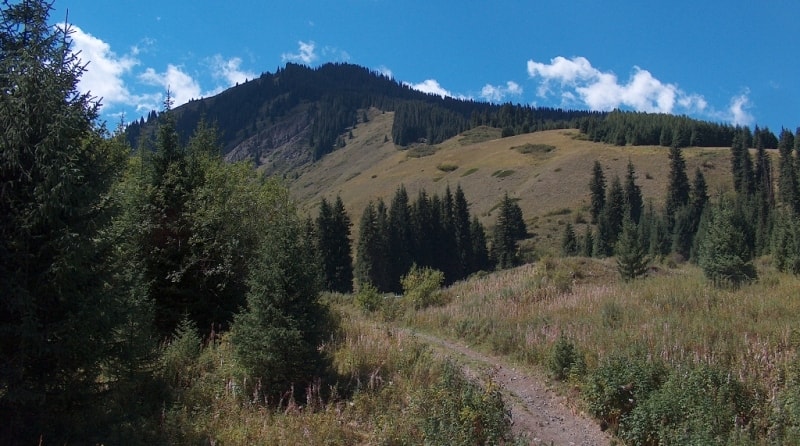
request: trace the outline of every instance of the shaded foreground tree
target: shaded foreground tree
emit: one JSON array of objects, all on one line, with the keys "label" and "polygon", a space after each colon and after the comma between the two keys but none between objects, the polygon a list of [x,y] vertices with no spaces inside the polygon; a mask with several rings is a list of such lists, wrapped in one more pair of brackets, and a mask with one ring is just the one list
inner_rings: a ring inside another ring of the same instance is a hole
[{"label": "shaded foreground tree", "polygon": [[726,285],[735,286],[757,279],[757,274],[752,261],[753,254],[746,241],[745,230],[739,226],[732,204],[724,200],[717,205],[709,209],[704,216],[698,235],[698,261],[706,276],[710,280],[716,285],[721,286]]},{"label": "shaded foreground tree", "polygon": [[[115,207],[110,192],[115,177],[124,166],[126,151],[118,139],[109,139],[96,124],[98,103],[76,89],[84,66],[71,49],[70,27],[47,24],[52,5],[44,1],[3,2],[0,35],[0,155],[0,299],[0,444],[55,444],[135,442],[132,425],[138,392],[131,382],[139,367],[146,367],[148,347],[133,345],[149,338],[130,336],[129,328],[146,332],[147,324],[131,318],[139,313],[136,293],[119,285],[113,267],[118,262],[110,224]],[[122,408],[124,393],[131,401]]]},{"label": "shaded foreground tree", "polygon": [[333,327],[329,311],[319,300],[321,285],[319,270],[311,245],[305,240],[303,226],[290,204],[288,195],[277,196],[266,229],[267,233],[259,248],[249,281],[246,309],[235,316],[231,334],[237,358],[250,375],[260,380],[260,388],[255,390],[273,404],[292,390],[299,397],[315,379],[324,375],[328,369],[328,359],[319,348]]}]

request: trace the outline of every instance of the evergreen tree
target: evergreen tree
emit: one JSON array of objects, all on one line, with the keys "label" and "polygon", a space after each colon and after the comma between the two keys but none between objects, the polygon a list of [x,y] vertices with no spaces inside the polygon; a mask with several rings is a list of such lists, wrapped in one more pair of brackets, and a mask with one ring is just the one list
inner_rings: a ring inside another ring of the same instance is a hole
[{"label": "evergreen tree", "polygon": [[783,129],[780,134],[778,146],[779,156],[779,171],[778,188],[780,201],[787,207],[796,213],[800,213],[800,191],[798,188],[798,183],[797,168],[793,152],[794,148],[794,137],[791,131]]},{"label": "evergreen tree", "polygon": [[471,273],[477,271],[475,264],[474,254],[472,241],[471,224],[468,204],[462,188],[458,185],[455,192],[453,208],[453,223],[456,246],[457,261],[458,261],[459,276],[452,279],[457,280],[464,278]]},{"label": "evergreen tree", "polygon": [[617,268],[623,280],[628,281],[632,280],[645,274],[647,270],[647,266],[649,262],[645,251],[640,242],[639,234],[636,225],[627,217],[623,224],[622,232],[615,248]]},{"label": "evergreen tree", "polygon": [[576,234],[572,225],[570,222],[567,222],[565,226],[564,233],[562,237],[561,249],[564,256],[573,256],[577,255],[580,251]]},{"label": "evergreen tree", "polygon": [[376,204],[370,202],[364,209],[360,222],[360,227],[355,264],[355,276],[357,283],[374,285],[378,290],[385,292],[392,290],[389,272],[391,267],[388,252],[387,220],[385,206],[381,200]]},{"label": "evergreen tree", "polygon": [[515,201],[505,194],[500,206],[498,215],[492,238],[492,247],[491,254],[493,261],[497,267],[502,269],[517,266],[520,260],[518,253],[517,242],[527,236],[527,230],[523,219],[521,210]]},{"label": "evergreen tree", "polygon": [[746,242],[747,237],[737,221],[732,204],[724,200],[716,206],[710,209],[704,220],[699,234],[698,261],[707,278],[717,285],[731,285],[736,286],[753,280],[757,277],[755,268],[752,263],[752,251]]},{"label": "evergreen tree", "polygon": [[151,346],[136,345],[148,336],[136,336],[127,327],[149,334],[149,321],[135,318],[133,314],[147,316],[146,302],[120,278],[127,272],[113,269],[125,260],[119,258],[112,222],[117,202],[111,187],[123,167],[128,148],[119,138],[111,139],[96,125],[98,104],[76,88],[85,66],[72,51],[69,25],[55,27],[48,23],[51,6],[46,1],[31,1],[2,3],[0,14],[0,152],[0,278],[0,350],[2,357],[0,368],[0,441],[4,444],[55,444],[135,442],[140,435],[133,416],[135,402],[124,392],[141,393],[129,380],[141,368],[147,367],[148,359],[137,353],[151,351]]},{"label": "evergreen tree", "polygon": [[594,250],[594,237],[593,232],[591,226],[587,225],[586,230],[582,239],[581,246],[581,252],[583,256],[588,257],[592,257]]},{"label": "evergreen tree", "polygon": [[470,225],[471,245],[472,245],[471,249],[473,254],[472,271],[474,272],[481,271],[490,271],[493,267],[490,260],[489,252],[487,246],[487,242],[485,230],[483,226],[477,218],[478,217],[473,217]]},{"label": "evergreen tree", "polygon": [[641,189],[641,187],[636,184],[636,175],[634,166],[630,159],[628,161],[626,179],[624,188],[626,205],[628,209],[630,218],[634,223],[638,225],[640,220],[643,209],[643,199]]},{"label": "evergreen tree", "polygon": [[389,211],[389,250],[392,286],[392,291],[398,293],[402,291],[400,278],[408,272],[414,262],[414,235],[408,193],[402,184],[396,191],[391,203]]},{"label": "evergreen tree", "polygon": [[272,223],[265,228],[267,232],[258,253],[258,267],[252,270],[247,297],[247,308],[236,316],[231,331],[231,338],[237,358],[250,375],[261,381],[260,393],[274,404],[291,389],[297,397],[318,377],[324,376],[329,368],[329,361],[321,351],[320,347],[333,328],[329,310],[319,302],[320,286],[316,260],[310,254],[300,221],[290,209],[276,209]]},{"label": "evergreen tree", "polygon": [[611,256],[621,231],[623,222],[627,213],[625,195],[619,177],[615,176],[609,189],[605,205],[598,221],[598,232],[595,241],[595,255],[599,257]]},{"label": "evergreen tree", "polygon": [[316,250],[321,263],[324,288],[330,291],[345,293],[352,292],[353,270],[352,263],[350,233],[351,223],[343,204],[341,197],[337,196],[336,201],[332,207],[323,197],[320,204],[320,211],[315,223],[316,245]]},{"label": "evergreen tree", "polygon": [[599,161],[595,161],[593,168],[591,180],[589,185],[591,196],[590,212],[591,216],[591,223],[596,224],[605,205],[606,187],[606,182],[602,167]]},{"label": "evergreen tree", "polygon": [[667,229],[670,234],[673,231],[677,212],[689,202],[690,187],[684,158],[681,149],[673,145],[669,151],[670,170],[666,202],[666,211]]}]

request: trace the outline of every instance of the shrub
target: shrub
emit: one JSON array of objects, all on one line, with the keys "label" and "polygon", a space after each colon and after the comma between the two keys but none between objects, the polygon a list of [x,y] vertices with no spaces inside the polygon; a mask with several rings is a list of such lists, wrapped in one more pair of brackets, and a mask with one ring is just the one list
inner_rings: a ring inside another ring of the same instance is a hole
[{"label": "shrub", "polygon": [[356,305],[363,311],[366,313],[371,313],[376,311],[381,308],[383,298],[375,286],[368,282],[366,283],[359,283],[358,290],[354,297]]},{"label": "shrub", "polygon": [[585,361],[583,355],[579,353],[575,345],[562,334],[558,339],[555,344],[552,351],[549,363],[551,372],[556,380],[562,381],[572,376],[582,376],[585,372]]},{"label": "shrub", "polygon": [[637,402],[646,400],[650,393],[660,388],[666,380],[668,375],[666,367],[660,362],[647,360],[645,354],[637,353],[635,354],[617,354],[603,359],[598,367],[588,378],[584,392],[591,414],[600,419],[603,427],[611,428],[615,432],[623,419],[636,407]]},{"label": "shrub", "polygon": [[401,278],[401,283],[405,297],[412,303],[415,309],[424,308],[433,305],[437,305],[441,304],[442,294],[440,288],[444,280],[444,276],[443,272],[427,267],[420,268],[415,264],[407,274]]},{"label": "shrub", "polygon": [[170,385],[181,388],[187,387],[195,377],[197,360],[201,351],[201,340],[193,323],[189,320],[188,316],[184,316],[176,329],[171,342],[164,348],[162,356],[163,372],[166,380]]},{"label": "shrub", "polygon": [[446,163],[442,163],[438,165],[437,164],[437,169],[443,172],[450,172],[454,171],[458,169],[458,166],[453,164]]},{"label": "shrub", "polygon": [[620,427],[620,436],[631,444],[648,444],[681,445],[687,444],[722,445],[728,444],[728,438],[737,426],[745,424],[749,420],[753,401],[743,384],[723,371],[706,366],[700,366],[686,370],[677,370],[672,373],[662,387],[655,391],[632,411],[629,417],[625,418]]}]

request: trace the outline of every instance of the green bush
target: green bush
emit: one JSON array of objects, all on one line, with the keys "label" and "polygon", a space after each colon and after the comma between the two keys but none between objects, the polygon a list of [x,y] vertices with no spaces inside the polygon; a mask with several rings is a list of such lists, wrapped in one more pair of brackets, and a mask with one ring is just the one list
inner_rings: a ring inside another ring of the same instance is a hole
[{"label": "green bush", "polygon": [[506,444],[511,442],[510,429],[511,419],[509,411],[505,408],[499,386],[491,382],[482,387],[466,378],[455,364],[447,362],[443,372],[432,388],[426,390],[416,397],[412,405],[419,414],[416,418],[422,420],[425,444],[484,445]]},{"label": "green bush", "polygon": [[444,280],[444,276],[443,272],[427,267],[420,268],[415,264],[406,275],[402,277],[401,282],[405,298],[412,303],[415,309],[423,308],[434,305],[438,305],[442,303],[442,294],[440,288]]},{"label": "green bush", "polygon": [[164,349],[162,355],[163,372],[166,380],[170,385],[180,388],[187,387],[196,376],[197,361],[201,351],[201,340],[193,324],[186,315],[179,324],[171,341]]},{"label": "green bush", "polygon": [[584,357],[577,349],[574,344],[570,341],[562,334],[555,343],[549,361],[550,370],[556,380],[562,381],[574,376],[582,376],[585,372],[586,367]]},{"label": "green bush", "polygon": [[590,410],[593,415],[601,420],[601,424],[615,432],[623,419],[634,409],[639,401],[643,401],[666,381],[668,374],[666,367],[660,362],[648,360],[644,354],[640,353],[633,354],[617,354],[603,359],[598,367],[588,377],[584,393]]},{"label": "green bush", "polygon": [[371,313],[381,309],[383,298],[375,286],[370,283],[359,283],[358,290],[354,297],[356,305],[363,311],[366,313]]},{"label": "green bush", "polygon": [[634,409],[620,424],[620,437],[632,444],[685,445],[689,444],[706,445],[725,445],[737,427],[746,424],[750,417],[753,406],[753,399],[743,384],[726,372],[706,366],[699,366],[689,369],[673,371],[662,387],[653,392]]}]

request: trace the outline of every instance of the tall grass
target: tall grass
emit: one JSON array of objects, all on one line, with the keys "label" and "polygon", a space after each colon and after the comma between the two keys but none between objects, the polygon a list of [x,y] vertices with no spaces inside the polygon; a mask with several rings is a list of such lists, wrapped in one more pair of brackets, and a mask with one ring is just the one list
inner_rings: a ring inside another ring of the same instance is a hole
[{"label": "tall grass", "polygon": [[709,366],[744,384],[755,401],[748,420],[753,439],[769,437],[778,408],[773,401],[789,392],[800,393],[786,376],[796,369],[797,350],[800,345],[800,279],[766,269],[760,272],[761,281],[735,290],[714,288],[704,279],[701,271],[690,265],[670,270],[652,270],[647,278],[627,283],[618,280],[612,262],[578,258],[552,259],[456,284],[447,290],[449,304],[409,314],[404,322],[416,327],[467,341],[542,369],[550,362],[559,338],[567,339],[583,354],[588,370],[595,370],[604,359],[620,355],[639,355],[651,362],[662,362],[672,371]]},{"label": "tall grass", "polygon": [[331,356],[336,376],[319,380],[306,391],[307,397],[303,402],[286,397],[275,408],[257,400],[259,382],[244,374],[235,362],[230,341],[224,336],[210,343],[190,362],[184,361],[180,376],[173,377],[174,403],[164,409],[164,434],[169,444],[288,445],[419,444],[437,439],[452,438],[464,444],[497,444],[509,439],[510,423],[498,388],[490,382],[482,386],[467,379],[458,367],[439,357],[404,331],[385,327],[367,319],[347,301],[350,297],[340,297],[336,306],[341,312],[341,331],[324,347]]}]

